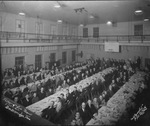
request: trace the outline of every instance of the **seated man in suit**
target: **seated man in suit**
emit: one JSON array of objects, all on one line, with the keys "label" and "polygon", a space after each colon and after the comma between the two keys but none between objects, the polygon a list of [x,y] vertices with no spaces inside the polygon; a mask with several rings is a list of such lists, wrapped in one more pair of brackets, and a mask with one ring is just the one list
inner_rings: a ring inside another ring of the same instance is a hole
[{"label": "seated man in suit", "polygon": [[16,95],[20,100],[22,97],[22,93],[20,88],[18,87],[17,87],[15,92],[13,96],[12,95],[13,99]]},{"label": "seated man in suit", "polygon": [[104,96],[104,99],[102,95],[100,95],[99,98],[100,107],[105,106],[106,105],[105,98]]},{"label": "seated man in suit", "polygon": [[30,88],[31,93],[32,92],[36,92],[37,90],[37,86],[34,81]]},{"label": "seated man in suit", "polygon": [[83,88],[81,84],[78,88],[79,93],[81,94],[83,92]]},{"label": "seated man in suit", "polygon": [[12,98],[13,94],[11,90],[9,89],[11,88],[6,88],[8,89],[4,92],[4,96],[6,96],[7,98],[14,99]]},{"label": "seated man in suit", "polygon": [[62,106],[64,106],[66,102],[65,97],[64,99],[64,95],[65,94],[61,93],[60,96],[62,104]]},{"label": "seated man in suit", "polygon": [[46,94],[43,87],[41,87],[40,92],[38,94],[39,100],[41,100],[46,97]]},{"label": "seated man in suit", "polygon": [[114,83],[113,85],[112,83],[112,90],[115,94],[119,89],[119,86],[118,85]]},{"label": "seated man in suit", "polygon": [[112,89],[112,85],[109,85],[109,89],[107,91],[106,97],[109,97],[107,98],[106,99],[107,102],[114,94],[114,93]]},{"label": "seated man in suit", "polygon": [[64,79],[62,86],[62,88],[66,88],[69,87],[69,86]]},{"label": "seated man in suit", "polygon": [[97,97],[96,96],[93,100],[93,104],[97,111],[99,109],[100,105],[100,104]]},{"label": "seated man in suit", "polygon": [[49,120],[49,121],[54,122],[54,118],[56,114],[56,109],[54,107],[54,101],[50,101],[49,106],[43,110],[42,109],[42,113],[41,117],[42,117]]},{"label": "seated man in suit", "polygon": [[86,108],[85,110],[86,104],[83,102],[81,106],[81,110],[80,108],[79,111],[80,114],[84,125],[91,119],[90,113]]},{"label": "seated man in suit", "polygon": [[53,88],[49,88],[49,86],[46,92],[46,97],[47,97],[53,94],[55,92],[51,89]]},{"label": "seated man in suit", "polygon": [[57,114],[59,111],[60,113],[61,108],[62,110],[62,105],[61,98],[59,97],[57,97],[57,99],[54,106],[55,106]]},{"label": "seated man in suit", "polygon": [[30,105],[31,105],[31,102],[32,104],[30,97],[29,99],[29,94],[26,94],[25,98],[22,99],[23,106],[26,107]]},{"label": "seated man in suit", "polygon": [[78,98],[80,93],[79,92],[77,89],[76,85],[74,88],[74,91],[71,93],[73,97],[74,101]]},{"label": "seated man in suit", "polygon": [[69,94],[69,89],[66,89],[66,100],[67,104],[71,103],[73,100],[72,94],[70,92]]},{"label": "seated man in suit", "polygon": [[19,98],[17,97],[19,96],[15,96],[14,98],[14,102],[20,104],[21,104],[21,102]]},{"label": "seated man in suit", "polygon": [[39,99],[36,92],[33,93],[32,104],[34,104],[34,103],[39,101]]}]

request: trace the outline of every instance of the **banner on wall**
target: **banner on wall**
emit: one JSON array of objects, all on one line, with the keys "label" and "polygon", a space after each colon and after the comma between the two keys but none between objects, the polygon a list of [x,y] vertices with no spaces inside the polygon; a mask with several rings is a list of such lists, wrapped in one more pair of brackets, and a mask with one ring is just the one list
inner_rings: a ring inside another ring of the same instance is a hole
[{"label": "banner on wall", "polygon": [[106,52],[120,52],[120,50],[119,43],[117,42],[105,42],[105,47],[104,47]]}]

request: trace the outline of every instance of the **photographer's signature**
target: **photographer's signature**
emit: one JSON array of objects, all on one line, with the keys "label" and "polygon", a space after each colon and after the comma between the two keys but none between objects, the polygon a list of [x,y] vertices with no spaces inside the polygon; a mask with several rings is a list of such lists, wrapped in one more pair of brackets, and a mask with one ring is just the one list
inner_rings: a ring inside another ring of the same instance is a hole
[{"label": "photographer's signature", "polygon": [[132,120],[137,121],[135,120],[139,120],[137,119],[144,114],[147,109],[147,107],[142,104],[137,113],[135,113],[131,119]]}]

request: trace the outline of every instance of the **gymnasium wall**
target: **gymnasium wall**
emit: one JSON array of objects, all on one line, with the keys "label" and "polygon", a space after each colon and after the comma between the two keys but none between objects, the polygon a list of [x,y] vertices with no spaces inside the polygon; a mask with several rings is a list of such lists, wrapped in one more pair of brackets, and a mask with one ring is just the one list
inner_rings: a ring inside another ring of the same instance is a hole
[{"label": "gymnasium wall", "polygon": [[75,50],[77,54],[77,45],[48,45],[46,46],[27,46],[9,47],[2,47],[0,48],[1,52],[2,66],[2,70],[4,70],[6,68],[13,68],[15,65],[15,57],[25,56],[25,61],[24,63],[28,65],[35,64],[35,55],[42,55],[42,67],[46,66],[45,65],[45,62],[50,62],[50,58],[49,57],[51,53],[56,53],[56,61],[60,59],[62,59],[62,52],[66,51],[67,53],[67,60],[66,64],[61,64],[64,65],[72,63],[72,51],[74,51]]},{"label": "gymnasium wall", "polygon": [[121,51],[117,53],[118,52],[109,53],[111,52],[105,52],[104,48],[104,44],[101,43],[97,44],[95,43],[94,45],[91,41],[91,43],[81,43],[83,44],[79,45],[78,52],[79,54],[82,50],[83,54],[83,57],[82,58],[80,57],[77,59],[80,61],[85,61],[87,59],[92,57],[95,58],[99,57],[102,58],[102,57],[107,58],[124,59],[130,59],[135,60],[139,55],[142,59],[142,64],[145,65],[145,58],[150,58],[150,45],[140,44],[142,45],[138,44],[123,44],[119,45],[121,46]]}]

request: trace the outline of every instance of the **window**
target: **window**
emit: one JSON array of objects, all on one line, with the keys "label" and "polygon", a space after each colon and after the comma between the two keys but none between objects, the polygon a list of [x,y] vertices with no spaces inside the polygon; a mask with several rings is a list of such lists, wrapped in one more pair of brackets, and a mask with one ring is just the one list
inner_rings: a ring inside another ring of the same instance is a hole
[{"label": "window", "polygon": [[76,50],[72,51],[72,62],[76,60],[76,51],[74,51]]},{"label": "window", "polygon": [[42,38],[42,35],[39,34],[43,34],[43,23],[41,22],[36,22],[36,26],[35,24],[36,30],[37,38]]},{"label": "window", "polygon": [[25,31],[25,21],[23,20],[17,19],[16,22],[16,32],[24,33]]},{"label": "window", "polygon": [[68,31],[67,26],[64,26],[63,29],[63,35],[68,35]]},{"label": "window", "polygon": [[55,62],[56,60],[56,53],[51,53],[50,56],[50,62]]},{"label": "window", "polygon": [[146,67],[150,66],[150,59],[149,58],[145,58],[145,65]]},{"label": "window", "polygon": [[94,38],[99,37],[99,27],[94,27],[93,30],[93,36]]},{"label": "window", "polygon": [[67,61],[67,53],[66,52],[62,52],[62,64],[65,64]]},{"label": "window", "polygon": [[2,16],[0,16],[0,31],[2,31]]},{"label": "window", "polygon": [[83,28],[83,37],[86,38],[88,37],[88,28]]},{"label": "window", "polygon": [[24,62],[24,56],[20,56],[22,57],[15,57],[15,66],[18,67],[21,65],[23,68]]},{"label": "window", "polygon": [[76,34],[76,28],[74,27],[72,27],[71,35],[75,36]]},{"label": "window", "polygon": [[42,55],[35,55],[35,70],[37,67],[40,68],[42,67]]},{"label": "window", "polygon": [[57,27],[55,25],[51,25],[51,30],[50,30],[52,35],[57,35]]},{"label": "window", "polygon": [[134,25],[134,35],[143,35],[143,25],[141,24],[137,24],[139,25]]}]

